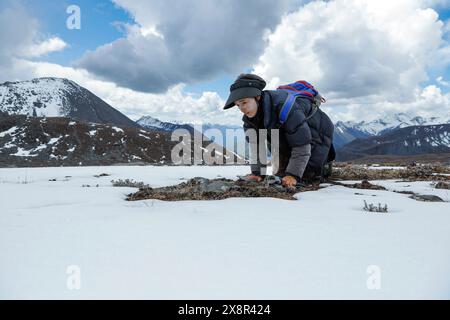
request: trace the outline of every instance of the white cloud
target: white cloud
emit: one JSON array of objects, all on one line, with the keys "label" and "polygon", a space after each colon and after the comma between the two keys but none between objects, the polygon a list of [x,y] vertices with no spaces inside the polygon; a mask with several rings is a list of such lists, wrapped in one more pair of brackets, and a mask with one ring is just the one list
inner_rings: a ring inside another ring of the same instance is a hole
[{"label": "white cloud", "polygon": [[[268,44],[258,63],[254,67],[254,72],[264,77],[271,87],[301,79],[310,80],[329,100],[328,105],[348,106],[355,116],[381,117],[384,111],[394,111],[394,105],[422,107],[421,98],[417,93],[422,83],[428,80],[427,70],[439,63],[443,66],[448,65],[448,54],[450,48],[443,38],[444,23],[438,19],[438,15],[433,9],[425,8],[424,1],[406,0],[371,0],[367,1],[351,0],[337,0],[333,1],[313,1],[296,11],[285,16],[279,26],[267,38]],[[443,111],[447,112],[450,106],[446,105]],[[442,63],[445,55],[447,63]]]},{"label": "white cloud", "polygon": [[32,77],[45,77],[49,76],[67,78],[72,80],[91,91],[102,99],[134,120],[136,120],[142,116],[149,115],[157,118],[163,121],[200,122],[206,122],[226,124],[241,124],[241,114],[237,109],[224,111],[222,109],[225,102],[220,97],[216,92],[204,92],[198,97],[183,92],[184,84],[180,84],[173,87],[163,94],[154,94],[138,92],[130,89],[118,86],[112,82],[100,80],[88,72],[82,69],[77,69],[44,62],[33,62],[23,60],[15,62],[17,66],[21,65],[20,70],[27,70]]},{"label": "white cloud", "polygon": [[[14,65],[17,58],[28,58],[44,56],[49,53],[65,49],[68,45],[61,39],[55,36],[47,38],[39,32],[39,21],[30,15],[26,8],[19,3],[7,2],[8,6],[1,8],[0,15],[0,66],[2,66],[2,71],[0,78],[4,78],[12,74],[17,73],[18,66]],[[7,78],[10,81],[15,79]]]},{"label": "white cloud", "polygon": [[135,21],[133,26],[123,25],[126,36],[99,47],[91,52],[87,52],[80,60],[78,66],[84,68],[106,80],[113,81],[119,85],[143,92],[162,93],[172,86],[181,83],[193,84],[197,82],[210,80],[222,73],[237,73],[254,63],[264,48],[263,34],[277,25],[293,0],[281,0],[276,2],[268,0],[226,1],[196,0],[113,0],[117,5],[130,12]]},{"label": "white cloud", "polygon": [[32,45],[37,36],[37,32],[35,31],[39,25],[37,20],[29,16],[25,9],[20,6],[3,8],[0,12],[0,65],[8,66],[11,64],[11,60],[25,50],[28,46]]},{"label": "white cloud", "polygon": [[440,117],[444,120],[450,119],[450,93],[443,93],[440,88],[434,85],[430,85],[421,90],[417,88],[414,92],[414,98],[409,102],[395,102],[383,100],[377,102],[365,103],[358,102],[354,103],[348,102],[346,111],[339,112],[335,112],[332,107],[325,107],[326,111],[332,115],[333,121],[342,120],[346,121],[349,120],[355,121],[381,119],[388,114],[405,113],[414,116],[420,116],[428,118],[433,117]]},{"label": "white cloud", "polygon": [[68,46],[67,43],[58,37],[53,37],[39,43],[31,44],[23,49],[23,51],[19,54],[24,57],[38,57],[46,55],[50,53],[64,50]]},{"label": "white cloud", "polygon": [[450,1],[448,0],[423,0],[421,1],[423,6],[428,7],[446,8],[450,8]]},{"label": "white cloud", "polygon": [[440,85],[444,87],[450,87],[450,82],[449,82],[445,80],[444,79],[442,76],[440,76],[436,78],[436,82]]},{"label": "white cloud", "polygon": [[357,97],[371,94],[390,93],[388,89],[394,86],[401,90],[407,96],[410,92],[410,88],[427,79],[426,70],[427,65],[441,44],[442,22],[437,20],[437,13],[430,9],[420,10],[411,0],[381,1],[336,0],[332,2],[314,1],[284,18],[282,22],[269,37],[269,43],[259,62],[255,67],[255,72],[269,79],[278,79],[277,84],[303,77],[317,84],[324,91],[337,97]]}]

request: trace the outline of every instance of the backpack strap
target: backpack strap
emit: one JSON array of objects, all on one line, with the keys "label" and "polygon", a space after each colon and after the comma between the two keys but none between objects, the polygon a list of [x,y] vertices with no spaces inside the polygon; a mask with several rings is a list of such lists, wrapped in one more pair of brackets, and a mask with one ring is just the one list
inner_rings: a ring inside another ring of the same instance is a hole
[{"label": "backpack strap", "polygon": [[[299,95],[288,93],[288,96],[285,101],[280,111],[279,118],[279,120],[280,126],[284,124],[285,123],[292,108],[294,104],[296,99]],[[313,117],[319,108],[320,104],[316,105],[315,100],[312,104],[312,109],[311,113],[302,121],[303,124],[306,120],[307,121]]]},{"label": "backpack strap", "polygon": [[296,99],[297,96],[293,94],[289,93],[288,92],[288,96],[285,101],[280,111],[279,117],[279,121],[281,125],[283,125],[287,119],[288,116]]}]

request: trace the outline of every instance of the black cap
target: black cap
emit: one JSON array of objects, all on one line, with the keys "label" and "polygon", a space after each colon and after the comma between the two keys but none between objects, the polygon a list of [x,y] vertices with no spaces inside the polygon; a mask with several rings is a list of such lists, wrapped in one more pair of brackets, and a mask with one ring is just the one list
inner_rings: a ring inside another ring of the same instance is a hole
[{"label": "black cap", "polygon": [[236,101],[240,99],[259,96],[266,85],[266,82],[260,77],[256,75],[252,74],[241,74],[230,87],[230,94],[225,105],[223,109],[228,109],[234,106]]}]

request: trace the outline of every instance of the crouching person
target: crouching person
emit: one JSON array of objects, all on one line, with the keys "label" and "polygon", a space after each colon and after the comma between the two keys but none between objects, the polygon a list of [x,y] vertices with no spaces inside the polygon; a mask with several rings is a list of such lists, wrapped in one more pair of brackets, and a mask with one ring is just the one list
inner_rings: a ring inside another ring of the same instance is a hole
[{"label": "crouching person", "polygon": [[[275,90],[263,90],[267,83],[261,77],[251,74],[241,74],[230,87],[230,94],[224,107],[226,109],[237,106],[243,114],[243,126],[250,144],[250,153],[256,161],[251,163],[251,174],[246,178],[256,181],[262,181],[266,173],[266,159],[262,159],[260,155],[266,155],[266,144],[272,152],[272,173],[280,177],[283,185],[288,186],[294,186],[301,181],[308,182],[326,177],[335,157],[335,151],[332,143],[334,126],[329,118],[319,107],[324,100],[308,82],[300,81],[286,86],[282,86]],[[278,148],[271,148],[271,129],[278,129]],[[249,139],[249,130],[255,130],[257,139]],[[268,130],[263,141],[258,133],[262,129]]]}]

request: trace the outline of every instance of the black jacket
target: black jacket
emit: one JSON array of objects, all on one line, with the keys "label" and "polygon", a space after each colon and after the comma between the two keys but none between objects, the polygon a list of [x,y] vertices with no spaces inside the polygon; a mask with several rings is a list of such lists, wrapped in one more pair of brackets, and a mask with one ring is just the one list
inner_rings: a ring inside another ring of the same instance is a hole
[{"label": "black jacket", "polygon": [[[285,122],[282,126],[279,120],[279,114],[288,94],[283,91],[266,90],[262,92],[261,99],[259,103],[258,112],[263,112],[263,121],[259,121],[259,125],[244,115],[242,119],[244,123],[243,126],[245,131],[250,128],[259,129],[268,129],[268,144],[270,148],[270,129],[280,129],[279,135],[280,139],[279,143],[281,155],[290,156],[293,147],[304,146],[302,145],[311,144],[311,155],[308,164],[302,178],[312,178],[316,176],[321,176],[324,165],[328,162],[334,160],[334,149],[332,145],[334,126],[329,117],[320,109],[313,110],[312,100],[298,96]],[[258,140],[258,144],[262,143]]]}]

